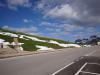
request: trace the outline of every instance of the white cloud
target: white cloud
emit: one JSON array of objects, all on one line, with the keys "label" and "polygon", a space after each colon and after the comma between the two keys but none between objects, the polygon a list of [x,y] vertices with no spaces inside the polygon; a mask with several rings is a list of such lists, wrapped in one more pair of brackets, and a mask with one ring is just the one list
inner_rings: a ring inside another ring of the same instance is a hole
[{"label": "white cloud", "polygon": [[16,28],[17,31],[29,33],[30,32],[36,32],[37,31],[37,27],[34,27],[33,26],[29,27],[19,28]]},{"label": "white cloud", "polygon": [[44,22],[41,22],[40,26],[43,26],[47,28],[59,28],[61,26],[60,23],[51,23],[46,21],[42,21]]},{"label": "white cloud", "polygon": [[52,28],[46,28],[47,31],[54,31],[54,29]]},{"label": "white cloud", "polygon": [[30,19],[23,19],[23,22],[28,23],[33,21]]},{"label": "white cloud", "polygon": [[9,0],[7,1],[8,5],[8,6],[11,10],[12,9],[16,10],[18,6],[25,7],[31,7],[32,4],[31,4],[29,0]]},{"label": "white cloud", "polygon": [[24,22],[27,23],[29,22],[28,19],[23,19]]},{"label": "white cloud", "polygon": [[84,28],[84,27],[76,25],[70,24],[63,24],[62,27],[63,27],[65,31],[70,31],[83,30]]},{"label": "white cloud", "polygon": [[69,32],[79,30],[84,30],[84,28],[85,27],[74,24],[62,23],[53,23],[47,22],[43,22],[42,21],[41,26],[45,26],[47,30],[52,31],[60,31],[58,32],[62,31]]},{"label": "white cloud", "polygon": [[79,31],[77,32],[82,31],[85,29],[83,26],[80,26],[75,24],[61,23],[54,23],[46,22],[42,22],[41,25],[45,27],[46,31],[48,31],[50,35],[51,36],[55,36],[60,37],[60,36],[72,34],[74,32]]},{"label": "white cloud", "polygon": [[95,34],[96,32],[96,28],[94,27],[87,27],[85,30],[90,33],[91,33]]},{"label": "white cloud", "polygon": [[6,29],[10,29],[10,27],[6,25],[5,25],[1,28]]},{"label": "white cloud", "polygon": [[45,6],[44,5],[43,3],[39,3],[38,5],[37,3],[37,8],[40,9],[41,9]]},{"label": "white cloud", "polygon": [[76,34],[72,35],[76,38],[82,38],[86,37],[87,38],[92,35],[97,35],[98,31],[97,32],[96,28],[91,26],[92,27],[83,27],[85,28],[81,31],[76,32]]},{"label": "white cloud", "polygon": [[62,5],[58,7],[59,6],[57,6],[49,11],[47,12],[46,16],[48,16],[51,17],[49,16],[54,17],[67,18],[73,18],[77,19],[78,17],[78,13],[68,4],[64,4],[66,5]]},{"label": "white cloud", "polygon": [[20,32],[27,33],[35,35],[40,35],[43,34],[38,32],[38,28],[34,26],[26,27],[21,28],[11,27],[6,25],[1,28],[8,29]]},{"label": "white cloud", "polygon": [[42,26],[49,26],[50,25],[51,27],[51,23],[45,21],[41,22],[40,26],[41,25]]}]

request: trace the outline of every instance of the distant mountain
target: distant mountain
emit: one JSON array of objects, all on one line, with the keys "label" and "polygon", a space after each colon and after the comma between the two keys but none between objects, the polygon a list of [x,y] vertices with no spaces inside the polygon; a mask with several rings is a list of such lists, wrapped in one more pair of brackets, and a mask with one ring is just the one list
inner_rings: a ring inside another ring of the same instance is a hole
[{"label": "distant mountain", "polygon": [[12,47],[11,44],[13,41],[13,37],[18,37],[18,39],[19,43],[23,43],[21,45],[24,50],[29,51],[43,50],[52,49],[59,49],[67,47],[80,47],[78,45],[74,44],[71,43],[73,42],[69,42],[57,39],[50,38],[37,36],[23,33],[9,30],[0,28],[0,38],[1,40],[5,40],[5,42],[9,42],[9,44],[10,42],[9,47]]}]

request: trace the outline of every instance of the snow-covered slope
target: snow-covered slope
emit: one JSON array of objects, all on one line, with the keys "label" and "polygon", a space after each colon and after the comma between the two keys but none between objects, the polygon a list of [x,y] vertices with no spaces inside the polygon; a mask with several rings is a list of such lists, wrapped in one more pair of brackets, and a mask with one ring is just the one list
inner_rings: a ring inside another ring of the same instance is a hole
[{"label": "snow-covered slope", "polygon": [[[61,40],[55,39],[46,38],[42,37],[43,38],[30,35],[27,35],[23,33],[22,35],[22,33],[18,33],[10,31],[5,31],[1,30],[0,33],[0,42],[6,42],[7,46],[9,44],[10,45],[14,45],[13,38],[13,37],[17,37],[19,40],[19,44],[22,45],[23,49],[24,47],[24,50],[34,51],[32,50],[46,50],[57,49],[67,47],[82,47],[76,44],[67,44],[69,43]],[[62,42],[59,42],[60,41]]]}]

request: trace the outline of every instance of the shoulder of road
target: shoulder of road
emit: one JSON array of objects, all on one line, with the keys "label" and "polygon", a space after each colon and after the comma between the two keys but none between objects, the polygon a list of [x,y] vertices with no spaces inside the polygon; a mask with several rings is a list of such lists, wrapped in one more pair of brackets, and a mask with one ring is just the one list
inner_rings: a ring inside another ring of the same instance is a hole
[{"label": "shoulder of road", "polygon": [[[12,53],[2,54],[0,52],[0,59],[8,58],[21,56],[31,55],[35,54],[46,53],[54,52],[67,50],[68,49],[74,49],[72,48],[67,48],[63,49],[59,49],[53,50],[41,51],[37,51],[31,52],[27,51],[19,52]],[[100,51],[99,53],[98,51],[94,53],[93,56],[100,56]],[[100,47],[100,46],[96,46],[96,47]],[[78,47],[77,49],[79,49]],[[2,50],[1,48],[0,50]],[[76,48],[75,47],[75,49],[76,49]],[[7,50],[7,49],[6,48],[6,50]]]}]

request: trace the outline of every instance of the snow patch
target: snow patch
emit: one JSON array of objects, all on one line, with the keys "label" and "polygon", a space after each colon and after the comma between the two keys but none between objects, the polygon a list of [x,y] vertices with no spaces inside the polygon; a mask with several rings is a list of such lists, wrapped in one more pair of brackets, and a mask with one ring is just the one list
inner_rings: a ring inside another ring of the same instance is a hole
[{"label": "snow patch", "polygon": [[70,46],[80,48],[82,46],[75,44],[67,44],[68,47],[72,47]]},{"label": "snow patch", "polygon": [[12,37],[18,37],[18,35],[16,34],[11,33],[7,32],[3,32],[5,33],[2,35],[6,35]]},{"label": "snow patch", "polygon": [[62,47],[73,47],[71,46],[75,47],[79,47],[78,48],[82,46],[75,44],[63,44],[59,43],[56,41],[51,40],[47,43],[51,43],[56,44]]},{"label": "snow patch", "polygon": [[10,45],[10,43],[9,42],[5,42],[2,44],[6,45]]},{"label": "snow patch", "polygon": [[24,43],[17,42],[19,43],[17,43],[13,42],[10,44],[14,46],[17,45],[23,45]]},{"label": "snow patch", "polygon": [[[47,42],[48,41],[37,39],[39,38],[33,37],[32,37],[24,35],[20,35],[19,38],[27,40],[31,39],[31,40],[43,42]],[[18,37],[18,35],[13,33],[7,32],[0,32],[0,34],[5,35],[12,37]],[[25,37],[29,38],[27,39],[23,37]]]},{"label": "snow patch", "polygon": [[0,39],[0,43],[3,43],[5,40],[4,39]]},{"label": "snow patch", "polygon": [[91,47],[91,45],[82,45],[85,47]]},{"label": "snow patch", "polygon": [[49,48],[45,46],[42,46],[36,45],[37,48],[39,48],[38,51],[46,51],[50,50],[50,51],[55,49],[51,48]]},{"label": "snow patch", "polygon": [[50,40],[48,43],[59,44],[57,41]]},{"label": "snow patch", "polygon": [[39,38],[34,37],[24,36],[32,40],[42,42],[46,42],[48,41],[37,39]]},{"label": "snow patch", "polygon": [[4,32],[0,32],[0,34],[2,34],[3,36]]},{"label": "snow patch", "polygon": [[22,38],[23,40],[24,36],[25,35],[20,35],[19,39],[20,38]]}]

